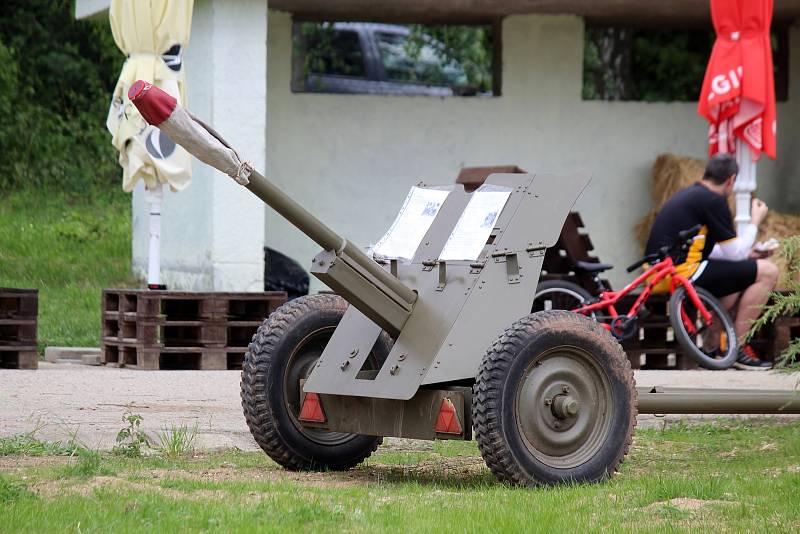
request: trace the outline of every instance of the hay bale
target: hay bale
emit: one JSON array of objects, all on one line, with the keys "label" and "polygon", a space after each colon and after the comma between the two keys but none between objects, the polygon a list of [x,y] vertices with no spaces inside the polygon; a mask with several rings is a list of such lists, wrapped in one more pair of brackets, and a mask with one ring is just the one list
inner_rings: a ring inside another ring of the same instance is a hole
[{"label": "hay bale", "polygon": [[[765,219],[759,227],[759,231],[757,241],[762,241],[771,238],[782,239],[800,234],[800,215],[787,214],[770,211]],[[788,272],[787,262],[784,258],[774,254],[771,258],[777,265],[782,275]],[[790,285],[785,276],[781,276],[777,289],[779,290],[790,289]]]},{"label": "hay bale", "polygon": [[651,174],[651,197],[656,211],[660,209],[676,192],[702,179],[705,167],[705,162],[697,158],[679,156],[667,153],[658,156],[654,162]]}]

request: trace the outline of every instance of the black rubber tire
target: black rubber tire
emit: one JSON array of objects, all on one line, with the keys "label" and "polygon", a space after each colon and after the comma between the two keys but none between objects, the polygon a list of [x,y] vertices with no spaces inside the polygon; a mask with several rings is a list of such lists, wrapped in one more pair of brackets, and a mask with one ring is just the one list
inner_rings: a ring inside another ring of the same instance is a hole
[{"label": "black rubber tire", "polygon": [[[504,332],[487,352],[480,366],[473,390],[473,426],[480,451],[490,470],[502,481],[516,485],[531,485],[596,482],[608,478],[616,471],[630,448],[637,415],[637,398],[634,379],[628,359],[616,339],[596,322],[584,316],[565,311],[545,311],[529,315],[519,320]],[[523,438],[518,419],[517,392],[523,382],[524,372],[534,377],[540,356],[560,347],[576,347],[590,355],[594,367],[601,369],[607,379],[610,395],[608,424],[595,445],[587,451],[590,457],[580,465],[568,468],[553,467],[539,460],[526,444],[530,442]]]},{"label": "black rubber tire", "polygon": [[[291,470],[344,470],[354,467],[372,454],[382,442],[381,437],[342,434],[345,442],[328,445],[312,439],[300,429],[296,418],[299,407],[293,410],[285,395],[285,376],[294,358],[304,354],[300,345],[310,339],[316,340],[313,350],[321,352],[320,345],[324,346],[349,305],[338,295],[318,294],[298,298],[286,303],[269,316],[255,334],[245,356],[241,376],[241,393],[242,405],[247,424],[256,442],[274,461]],[[377,365],[384,361],[389,349],[384,339],[377,344],[372,357]],[[305,359],[313,358],[313,352],[306,352]],[[286,393],[299,396],[299,391]]]},{"label": "black rubber tire", "polygon": [[584,288],[572,282],[563,280],[548,280],[538,283],[532,306],[531,313],[543,311],[547,311],[545,302],[550,301],[551,309],[560,310],[570,310],[586,303],[593,299],[591,293]]},{"label": "black rubber tire", "polygon": [[705,289],[694,286],[698,296],[708,310],[714,314],[720,320],[722,329],[727,337],[727,351],[718,358],[711,358],[697,346],[696,342],[691,339],[681,319],[680,311],[683,301],[687,298],[686,289],[680,285],[671,297],[669,303],[669,311],[670,319],[676,339],[687,354],[703,367],[712,370],[720,370],[729,368],[736,362],[738,355],[737,338],[733,321],[718,299]]}]

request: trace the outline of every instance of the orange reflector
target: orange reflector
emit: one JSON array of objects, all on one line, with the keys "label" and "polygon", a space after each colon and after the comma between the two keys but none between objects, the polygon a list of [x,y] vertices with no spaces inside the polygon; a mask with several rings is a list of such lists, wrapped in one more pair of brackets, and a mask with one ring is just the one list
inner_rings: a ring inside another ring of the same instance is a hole
[{"label": "orange reflector", "polygon": [[326,421],[326,417],[323,411],[319,397],[317,393],[306,393],[299,417],[301,421],[324,423]]},{"label": "orange reflector", "polygon": [[460,422],[454,405],[449,398],[442,399],[442,401],[435,427],[435,433],[456,434],[462,434],[462,427]]}]

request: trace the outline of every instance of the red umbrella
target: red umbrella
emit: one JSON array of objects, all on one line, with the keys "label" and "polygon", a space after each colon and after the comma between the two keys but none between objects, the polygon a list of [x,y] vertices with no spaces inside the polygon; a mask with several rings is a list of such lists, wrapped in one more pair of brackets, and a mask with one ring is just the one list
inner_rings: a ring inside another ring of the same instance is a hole
[{"label": "red umbrella", "polygon": [[698,113],[710,122],[709,139],[709,150],[712,155],[717,152],[735,152],[737,139],[750,147],[752,160],[758,160],[762,151],[772,158],[776,158],[776,113],[770,28],[774,0],[711,0],[711,14],[717,37],[707,68],[698,105]]}]

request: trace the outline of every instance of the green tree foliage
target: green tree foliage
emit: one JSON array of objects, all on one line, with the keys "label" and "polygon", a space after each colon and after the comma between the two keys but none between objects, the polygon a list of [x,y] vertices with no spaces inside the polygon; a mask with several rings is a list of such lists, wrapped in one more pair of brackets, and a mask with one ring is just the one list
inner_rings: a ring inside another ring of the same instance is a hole
[{"label": "green tree foliage", "polygon": [[715,39],[714,30],[653,30],[622,28],[587,28],[585,41],[583,98],[590,100],[688,101],[697,100],[701,87],[706,65]]},{"label": "green tree foliage", "polygon": [[[442,25],[434,26],[414,24],[408,25],[409,33],[407,38],[397,38],[396,33],[378,44],[389,79],[452,87],[458,94],[472,94],[492,91],[492,61],[493,55],[492,30],[490,26]],[[359,43],[348,39],[335,29],[334,22],[301,22],[295,29],[295,51],[301,70],[294,72],[305,78],[309,73],[354,76],[365,76],[363,62]],[[303,87],[303,79],[294,81],[298,86]],[[397,40],[399,50],[394,49]]]},{"label": "green tree foliage", "polygon": [[492,91],[492,61],[493,53],[492,32],[490,26],[471,26],[449,25],[427,26],[415,24],[410,26],[410,34],[406,45],[410,56],[414,58],[419,58],[424,45],[433,46],[444,61],[458,64],[466,75],[466,85],[469,89],[480,92]]},{"label": "green tree foliage", "polygon": [[0,192],[31,187],[75,193],[113,186],[119,181],[120,172],[116,155],[105,127],[105,118],[116,76],[124,59],[115,46],[107,21],[75,21],[73,0],[5,0],[4,16],[0,18],[0,154]]}]

